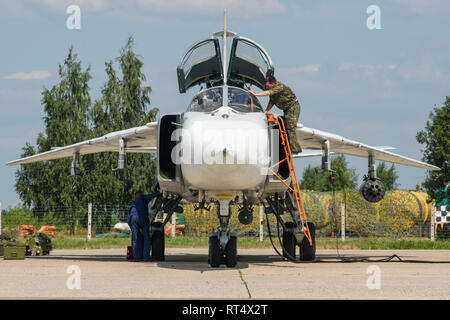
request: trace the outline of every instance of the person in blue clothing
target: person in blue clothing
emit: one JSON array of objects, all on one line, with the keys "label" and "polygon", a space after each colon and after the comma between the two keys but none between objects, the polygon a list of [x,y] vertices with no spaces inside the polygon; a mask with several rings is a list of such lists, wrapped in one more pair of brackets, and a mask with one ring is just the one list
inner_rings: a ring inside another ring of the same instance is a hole
[{"label": "person in blue clothing", "polygon": [[132,244],[134,261],[151,261],[150,255],[151,245],[151,238],[149,228],[150,221],[149,220],[148,205],[151,199],[161,195],[158,191],[151,194],[145,195],[140,191],[135,193],[135,200],[131,204],[128,211],[128,217],[127,222],[130,227],[132,234]]}]

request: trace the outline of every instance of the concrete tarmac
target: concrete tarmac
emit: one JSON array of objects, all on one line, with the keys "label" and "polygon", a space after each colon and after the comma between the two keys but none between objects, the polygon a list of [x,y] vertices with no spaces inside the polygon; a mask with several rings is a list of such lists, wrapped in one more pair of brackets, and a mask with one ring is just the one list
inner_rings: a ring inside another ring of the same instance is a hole
[{"label": "concrete tarmac", "polygon": [[[236,268],[211,268],[207,263],[208,249],[188,248],[167,248],[165,262],[130,262],[125,260],[125,249],[83,250],[53,250],[49,256],[39,257],[28,257],[24,260],[0,260],[0,298],[5,299],[148,299],[421,299],[450,300],[450,250],[339,250],[317,250],[317,258],[322,262],[310,263],[295,263],[284,261],[271,249],[238,249],[238,264]],[[374,262],[395,254],[407,262]],[[369,258],[372,262],[340,262],[339,256],[347,258]]]}]

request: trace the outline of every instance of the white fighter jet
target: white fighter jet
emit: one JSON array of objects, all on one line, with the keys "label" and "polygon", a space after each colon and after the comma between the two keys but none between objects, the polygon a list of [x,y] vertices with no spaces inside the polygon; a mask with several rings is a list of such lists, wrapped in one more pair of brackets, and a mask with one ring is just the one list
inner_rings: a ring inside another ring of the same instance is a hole
[{"label": "white fighter jet", "polygon": [[[24,165],[35,162],[73,157],[71,173],[76,176],[79,172],[79,159],[82,155],[101,152],[119,152],[118,169],[126,169],[126,154],[131,152],[156,153],[158,184],[163,196],[155,199],[150,205],[151,212],[164,211],[168,215],[163,223],[152,220],[152,255],[155,260],[164,260],[164,224],[168,222],[172,214],[180,210],[179,202],[196,204],[196,208],[215,208],[221,225],[210,236],[208,261],[212,267],[219,267],[222,263],[231,268],[236,265],[237,254],[236,235],[229,227],[230,205],[238,205],[239,221],[245,225],[252,222],[253,206],[264,205],[266,214],[274,214],[283,228],[283,255],[289,258],[296,258],[296,249],[298,245],[300,260],[314,260],[315,253],[314,225],[306,221],[292,192],[294,183],[288,161],[281,161],[287,156],[278,126],[268,121],[266,115],[257,98],[246,90],[252,85],[264,90],[266,76],[275,74],[271,59],[264,48],[254,41],[227,31],[224,21],[224,30],[213,34],[210,38],[194,43],[186,52],[177,68],[177,74],[180,94],[197,85],[205,86],[193,98],[186,111],[181,113],[162,115],[159,120],[142,126],[110,133],[104,136],[67,146],[53,148],[49,151],[10,162],[6,165]],[[368,158],[368,173],[361,187],[362,196],[368,201],[375,202],[384,197],[384,186],[376,176],[375,160],[384,161],[438,171],[439,167],[392,153],[389,147],[374,147],[331,133],[297,124],[296,136],[302,148],[317,151],[295,155],[292,158],[322,156],[322,169],[330,172],[329,154],[343,154]],[[227,36],[233,39],[229,61],[226,56]],[[222,56],[219,39],[223,39]]]}]

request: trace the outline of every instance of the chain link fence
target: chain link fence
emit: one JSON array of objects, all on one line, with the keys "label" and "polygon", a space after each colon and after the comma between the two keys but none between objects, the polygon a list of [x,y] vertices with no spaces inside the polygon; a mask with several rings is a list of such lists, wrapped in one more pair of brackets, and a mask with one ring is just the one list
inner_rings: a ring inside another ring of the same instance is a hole
[{"label": "chain link fence", "polygon": [[[346,237],[379,237],[403,239],[408,238],[426,238],[431,239],[433,235],[433,230],[431,226],[432,204],[427,201],[427,193],[414,191],[397,190],[388,192],[383,200],[377,203],[370,203],[364,200],[358,191],[342,192],[316,192],[306,191],[302,192],[302,199],[308,220],[316,225],[316,237],[322,237],[341,236],[344,231]],[[232,215],[230,221],[230,226],[237,231],[239,236],[259,236],[261,231],[267,236],[269,226],[276,237],[282,226],[277,227],[277,218],[272,214],[267,215],[256,206],[253,210],[253,221],[248,225],[239,224],[237,208],[232,208]],[[195,236],[203,236],[208,235],[210,230],[219,223],[214,210],[195,210],[190,206],[184,209],[186,224],[186,233]],[[434,225],[434,239],[450,239],[450,224]],[[263,228],[261,229],[261,219]]]},{"label": "chain link fence", "polygon": [[[434,224],[432,220],[432,204],[427,201],[427,193],[413,191],[398,190],[387,192],[383,200],[377,203],[370,203],[364,200],[359,192],[353,191],[332,193],[305,191],[301,193],[308,221],[315,223],[317,237],[340,237],[344,231],[346,237],[380,237],[401,239],[412,238],[450,240],[450,224]],[[72,235],[84,236],[88,234],[89,216],[88,206],[67,208],[61,207],[30,211],[24,208],[10,208],[2,212],[2,227],[15,228],[21,225],[33,225],[36,231],[45,226],[56,226],[56,237],[62,237]],[[179,221],[184,221],[183,228],[177,228],[177,234],[189,237],[206,237],[218,226],[219,222],[216,212],[216,206],[211,206],[209,210],[203,209],[195,210],[193,205],[184,205],[184,213],[178,216]],[[130,236],[113,229],[117,222],[126,222],[127,208],[115,206],[97,206],[93,203],[91,211],[91,231],[92,237],[123,237]],[[238,221],[238,206],[231,206],[230,227],[241,237],[260,237],[262,232],[263,237],[267,237],[269,225],[273,235],[277,236],[282,229],[280,225],[277,229],[277,218],[272,214],[267,215],[257,206],[253,206],[253,218],[250,224],[244,225]],[[166,227],[171,228],[171,219]]]},{"label": "chain link fence", "polygon": [[[62,207],[30,210],[23,208],[11,208],[3,211],[2,218],[2,226],[5,228],[16,228],[20,226],[25,230],[27,226],[33,226],[37,231],[46,226],[55,226],[56,230],[55,234],[60,237],[72,235],[87,235],[88,231],[89,217],[89,206],[80,206],[78,207]],[[127,208],[115,206],[97,206],[93,205],[91,211],[91,232],[93,236],[105,234],[114,233],[114,225],[121,221],[126,221]]]}]

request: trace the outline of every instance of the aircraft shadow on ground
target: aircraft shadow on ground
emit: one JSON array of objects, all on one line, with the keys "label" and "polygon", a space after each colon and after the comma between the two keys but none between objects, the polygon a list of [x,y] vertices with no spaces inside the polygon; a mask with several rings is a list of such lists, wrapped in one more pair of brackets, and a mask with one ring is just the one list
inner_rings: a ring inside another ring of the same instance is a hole
[{"label": "aircraft shadow on ground", "polygon": [[[189,270],[203,272],[221,271],[235,268],[227,268],[224,264],[217,268],[213,268],[208,265],[208,256],[205,254],[182,253],[184,254],[171,254],[166,256],[166,260],[158,262],[141,262],[127,261],[125,255],[106,255],[84,254],[80,255],[74,254],[67,254],[55,256],[50,255],[42,256],[29,256],[25,259],[50,260],[59,260],[75,262],[79,261],[94,262],[106,262],[139,263],[147,264],[150,266],[156,266],[159,268],[163,268],[179,270]],[[318,263],[330,263],[363,262],[367,263],[376,262],[376,263],[387,262],[424,263],[450,263],[450,261],[438,261],[416,260],[419,257],[411,255],[401,255],[401,260],[397,259],[392,259],[388,261],[384,261],[388,256],[379,254],[362,256],[334,253],[332,254],[318,254],[315,261],[299,261],[293,262],[283,259],[276,254],[248,255],[238,255],[236,268],[243,269],[249,268],[249,264],[260,266],[267,266],[281,268],[293,268],[303,264]]]},{"label": "aircraft shadow on ground", "polygon": [[92,254],[74,255],[69,254],[52,256],[50,252],[50,255],[42,256],[27,256],[26,259],[49,260],[56,260],[79,261],[105,262],[128,262],[124,256],[116,255],[96,255]]},{"label": "aircraft shadow on ground", "polygon": [[[209,271],[216,271],[229,269],[233,269],[222,265],[218,268],[209,267],[207,254],[195,254],[191,253],[175,254],[166,255],[165,261],[155,262],[136,262],[126,260],[125,255],[83,254],[74,254],[52,255],[50,252],[50,255],[42,256],[27,256],[26,259],[54,261],[68,261],[75,262],[79,261],[94,262],[119,262],[131,264],[134,263],[140,263],[152,265],[155,265],[160,268],[164,268],[182,270],[191,270],[204,272]],[[273,266],[275,262],[282,262],[281,258],[277,255],[238,255],[237,260],[238,261],[237,268],[242,269],[248,268],[250,264],[265,264]],[[281,265],[278,267],[287,267]]]},{"label": "aircraft shadow on ground", "polygon": [[180,270],[191,270],[203,272],[209,272],[238,269],[244,269],[249,268],[249,264],[259,265],[278,266],[273,263],[282,261],[280,257],[276,255],[246,255],[238,254],[237,259],[237,264],[235,268],[228,268],[223,264],[217,268],[209,267],[207,254],[191,254],[187,254],[169,255],[164,262],[158,262],[158,267]]},{"label": "aircraft shadow on ground", "polygon": [[[64,261],[77,262],[81,261],[90,262],[112,262],[116,263],[118,262],[131,264],[135,263],[146,264],[150,266],[156,266],[160,268],[164,268],[182,270],[191,270],[203,272],[208,271],[212,271],[230,269],[223,265],[219,268],[213,268],[208,265],[208,256],[205,254],[195,254],[185,253],[183,254],[174,254],[166,255],[166,261],[135,262],[126,260],[125,255],[106,255],[84,254],[81,255],[77,254],[67,254],[54,256],[50,255],[42,256],[29,256],[25,259],[56,261]],[[259,261],[270,261],[267,256],[261,256],[256,260],[254,260],[254,256],[238,256],[238,268],[242,269],[244,268],[248,268],[248,262]],[[250,257],[252,259],[246,259]]]}]

